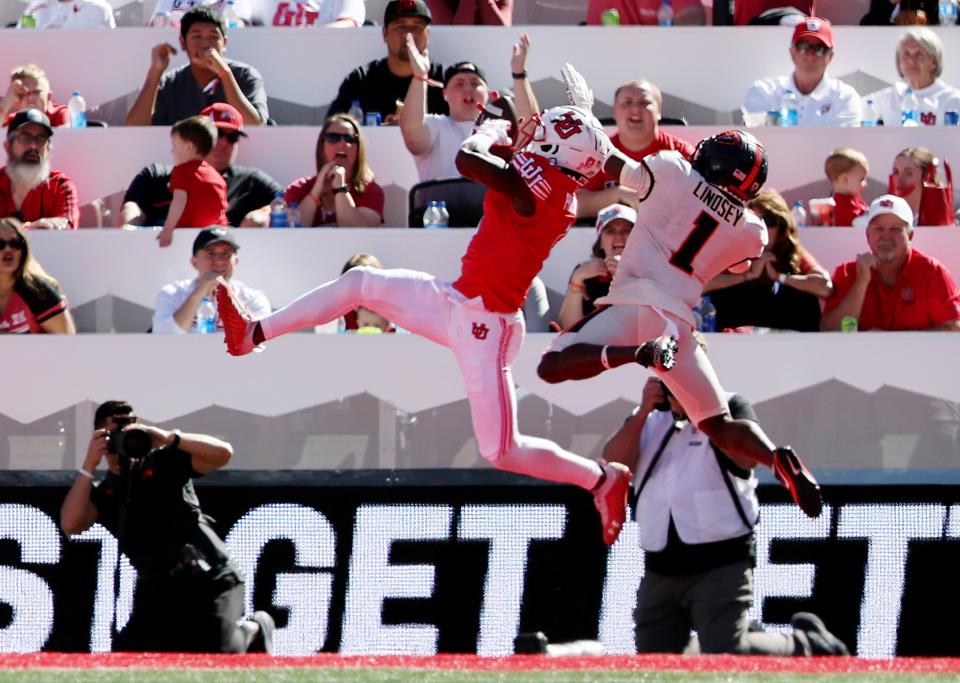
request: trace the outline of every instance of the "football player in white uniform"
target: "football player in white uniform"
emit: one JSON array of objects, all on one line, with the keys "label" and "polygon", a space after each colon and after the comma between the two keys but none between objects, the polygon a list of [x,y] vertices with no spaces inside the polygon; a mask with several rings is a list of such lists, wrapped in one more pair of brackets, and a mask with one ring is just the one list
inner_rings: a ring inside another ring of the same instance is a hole
[{"label": "football player in white uniform", "polygon": [[681,403],[692,421],[723,451],[736,453],[772,468],[804,512],[812,518],[821,514],[822,495],[815,479],[790,447],[777,448],[754,422],[732,419],[727,411],[725,395],[710,362],[693,338],[694,320],[692,309],[699,302],[705,283],[726,269],[744,270],[762,252],[767,240],[765,224],[744,205],[760,190],[767,176],[767,158],[761,143],[745,131],[727,131],[700,141],[691,164],[675,151],[660,152],[635,162],[615,151],[606,159],[603,171],[639,193],[638,219],[625,247],[608,295],[597,302],[600,308],[558,337],[545,353],[537,370],[541,378],[551,383],[592,377],[607,369],[634,362],[653,368]]}]

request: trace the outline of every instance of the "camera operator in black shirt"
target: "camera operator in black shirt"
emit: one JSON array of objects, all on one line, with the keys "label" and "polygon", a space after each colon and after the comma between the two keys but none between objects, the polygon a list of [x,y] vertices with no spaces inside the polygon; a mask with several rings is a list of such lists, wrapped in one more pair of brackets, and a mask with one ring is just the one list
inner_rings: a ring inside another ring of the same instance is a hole
[{"label": "camera operator in black shirt", "polygon": [[[227,550],[201,509],[191,480],[225,466],[232,454],[232,445],[211,436],[168,431],[140,423],[130,404],[120,401],[108,401],[97,408],[88,453],[61,508],[61,527],[66,534],[79,534],[98,521],[118,538],[120,552],[126,553],[139,575],[131,618],[112,643],[115,651],[244,652],[271,651],[274,621],[266,612],[256,612],[249,621],[238,621],[243,614],[244,590],[239,571],[227,554]],[[105,457],[109,470],[101,484],[94,486],[94,472]]]}]

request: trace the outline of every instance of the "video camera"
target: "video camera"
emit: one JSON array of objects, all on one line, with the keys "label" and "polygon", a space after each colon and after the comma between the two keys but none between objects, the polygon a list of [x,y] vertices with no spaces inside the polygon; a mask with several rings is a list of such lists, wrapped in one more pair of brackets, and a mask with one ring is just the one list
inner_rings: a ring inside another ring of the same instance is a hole
[{"label": "video camera", "polygon": [[114,416],[114,421],[119,427],[110,433],[108,439],[108,451],[119,456],[121,462],[127,462],[131,460],[141,460],[153,450],[151,434],[141,428],[123,429],[127,426],[136,422],[136,418],[131,416]]}]

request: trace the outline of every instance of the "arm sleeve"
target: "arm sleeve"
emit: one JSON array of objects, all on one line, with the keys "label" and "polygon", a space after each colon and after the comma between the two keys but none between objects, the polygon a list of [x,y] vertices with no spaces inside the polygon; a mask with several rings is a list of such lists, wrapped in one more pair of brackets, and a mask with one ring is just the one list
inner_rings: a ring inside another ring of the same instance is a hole
[{"label": "arm sleeve", "polygon": [[36,287],[23,291],[21,295],[37,322],[42,323],[54,317],[67,309],[67,300],[53,282],[43,279],[36,281]]},{"label": "arm sleeve", "polygon": [[742,395],[736,394],[732,394],[728,401],[728,405],[731,416],[735,419],[742,419],[754,422],[759,422],[755,412],[751,404]]},{"label": "arm sleeve", "polygon": [[173,168],[170,176],[169,187],[171,194],[176,190],[189,190],[189,174],[186,169],[184,163]]},{"label": "arm sleeve", "polygon": [[[855,278],[856,272],[856,262],[848,262],[838,266],[833,275],[833,291],[831,296],[824,301],[824,306],[823,315],[825,315],[837,307],[847,294],[851,288]],[[852,275],[848,270],[852,271]]]},{"label": "arm sleeve", "polygon": [[929,303],[929,314],[932,324],[936,325],[960,319],[960,294],[952,277],[947,269],[940,264],[930,275],[927,281],[927,299]]},{"label": "arm sleeve", "polygon": [[[309,193],[313,184],[315,176],[301,178],[296,180],[287,187],[284,191],[284,199],[288,204],[293,201],[301,203]],[[318,207],[318,211],[322,212],[322,207]]]},{"label": "arm sleeve", "polygon": [[354,197],[357,206],[371,209],[379,215],[381,223],[383,223],[384,217],[385,194],[382,188],[374,182],[370,182],[365,189],[364,193],[358,197]]},{"label": "arm sleeve", "polygon": [[260,73],[251,66],[234,62],[229,64],[231,70],[237,80],[240,89],[251,104],[258,112],[262,123],[267,123],[269,116],[266,93],[263,79]]},{"label": "arm sleeve", "polygon": [[779,109],[779,102],[774,103],[774,91],[772,82],[768,79],[761,79],[753,83],[746,93],[743,106],[746,111],[752,113],[766,112],[774,108]]},{"label": "arm sleeve", "polygon": [[620,185],[636,190],[639,195],[639,201],[644,201],[649,195],[654,183],[653,174],[645,159],[639,162],[627,161],[622,168],[619,180]]},{"label": "arm sleeve", "polygon": [[185,302],[184,291],[173,284],[168,284],[162,288],[156,299],[152,324],[152,330],[154,334],[186,334],[187,332],[180,327],[173,317],[175,312]]},{"label": "arm sleeve", "polygon": [[72,180],[64,176],[60,176],[57,188],[57,203],[50,216],[65,218],[68,222],[68,228],[75,229],[79,227],[79,210],[76,187]]},{"label": "arm sleeve", "polygon": [[539,277],[535,277],[531,283],[524,305],[523,311],[527,332],[550,332],[550,315],[549,304],[545,285]]}]

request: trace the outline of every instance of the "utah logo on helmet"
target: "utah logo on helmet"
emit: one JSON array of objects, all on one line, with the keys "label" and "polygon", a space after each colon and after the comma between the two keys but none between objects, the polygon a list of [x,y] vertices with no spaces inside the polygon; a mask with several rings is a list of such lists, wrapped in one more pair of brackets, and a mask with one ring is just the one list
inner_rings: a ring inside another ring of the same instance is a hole
[{"label": "utah logo on helmet", "polygon": [[520,148],[547,159],[581,186],[599,172],[612,146],[599,121],[588,111],[578,107],[565,105],[551,108],[536,116],[526,125],[522,126]]},{"label": "utah logo on helmet", "polygon": [[728,130],[702,140],[698,144],[693,157],[692,165],[704,178],[708,183],[720,187],[743,201],[747,201],[755,197],[767,179],[768,162],[763,145],[752,135],[744,131]]}]

